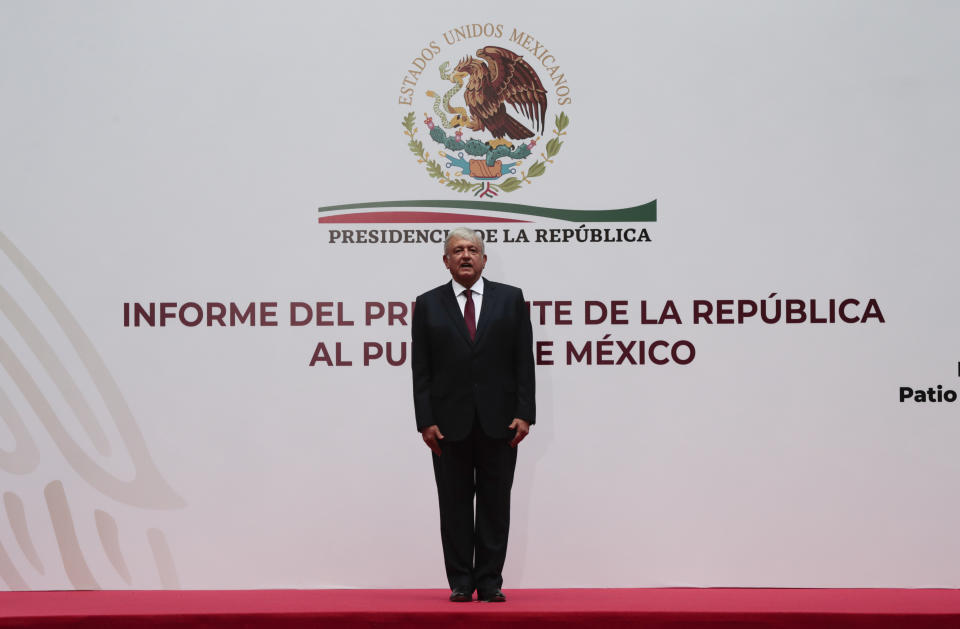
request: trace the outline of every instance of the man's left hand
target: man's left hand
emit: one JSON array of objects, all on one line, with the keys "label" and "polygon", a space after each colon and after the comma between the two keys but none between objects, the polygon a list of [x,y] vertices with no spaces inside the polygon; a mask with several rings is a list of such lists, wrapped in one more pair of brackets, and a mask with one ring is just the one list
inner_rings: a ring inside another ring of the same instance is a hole
[{"label": "man's left hand", "polygon": [[509,444],[512,447],[516,447],[528,434],[530,430],[530,424],[524,420],[519,418],[514,418],[509,427],[511,430],[516,429],[516,434]]}]

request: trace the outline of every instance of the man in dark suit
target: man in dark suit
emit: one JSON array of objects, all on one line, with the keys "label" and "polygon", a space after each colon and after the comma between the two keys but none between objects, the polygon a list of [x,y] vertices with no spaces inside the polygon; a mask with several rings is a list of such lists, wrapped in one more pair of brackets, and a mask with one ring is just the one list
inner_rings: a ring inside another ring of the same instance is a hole
[{"label": "man in dark suit", "polygon": [[502,578],[509,528],[510,498],[518,445],[535,421],[535,381],[530,318],[521,289],[481,278],[486,259],[483,240],[471,229],[461,227],[448,233],[443,260],[453,280],[417,297],[412,323],[412,351],[413,389],[417,429],[431,450],[439,499],[442,544],[451,602],[471,601],[475,589],[481,601],[503,602]]}]

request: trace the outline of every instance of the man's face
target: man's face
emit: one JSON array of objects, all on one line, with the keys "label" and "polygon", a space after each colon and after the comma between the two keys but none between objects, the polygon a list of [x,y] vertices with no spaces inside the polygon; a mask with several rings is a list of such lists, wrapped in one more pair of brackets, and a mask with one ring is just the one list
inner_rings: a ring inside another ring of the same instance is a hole
[{"label": "man's face", "polygon": [[449,244],[443,259],[446,266],[455,280],[466,288],[471,287],[481,275],[486,262],[487,256],[481,252],[480,246],[466,239],[460,238],[454,238]]}]

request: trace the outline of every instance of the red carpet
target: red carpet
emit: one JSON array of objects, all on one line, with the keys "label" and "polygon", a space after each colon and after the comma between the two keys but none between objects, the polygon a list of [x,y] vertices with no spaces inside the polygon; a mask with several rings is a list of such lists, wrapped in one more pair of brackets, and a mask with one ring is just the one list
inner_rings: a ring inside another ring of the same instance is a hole
[{"label": "red carpet", "polygon": [[0,592],[0,627],[101,627],[106,629],[126,627],[363,627],[372,626],[411,627],[499,627],[578,626],[677,628],[707,627],[846,628],[888,627],[933,628],[960,628],[960,590],[841,589],[580,589],[558,590],[506,590],[507,604],[449,603],[443,590],[335,590]]}]

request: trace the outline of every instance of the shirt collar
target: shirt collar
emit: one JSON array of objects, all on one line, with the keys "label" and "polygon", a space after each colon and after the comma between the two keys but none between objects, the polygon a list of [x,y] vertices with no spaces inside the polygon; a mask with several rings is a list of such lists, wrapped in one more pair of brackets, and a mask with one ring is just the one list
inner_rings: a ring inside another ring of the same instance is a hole
[{"label": "shirt collar", "polygon": [[[484,281],[482,275],[474,284],[471,289],[473,292],[482,296],[484,292]],[[455,296],[459,296],[467,289],[455,280],[452,280],[452,285]]]}]

